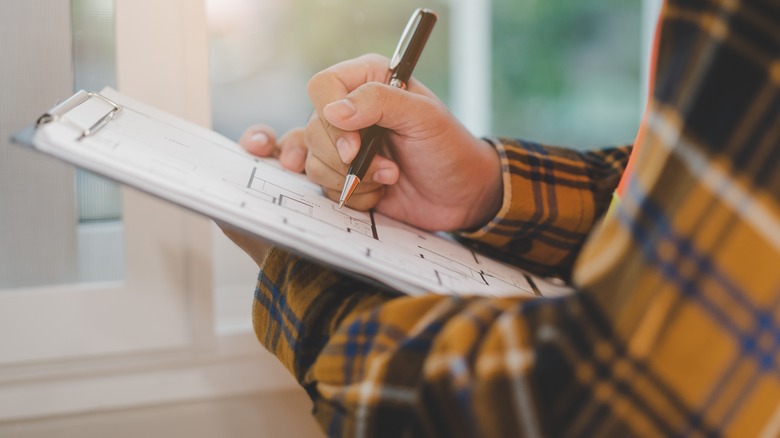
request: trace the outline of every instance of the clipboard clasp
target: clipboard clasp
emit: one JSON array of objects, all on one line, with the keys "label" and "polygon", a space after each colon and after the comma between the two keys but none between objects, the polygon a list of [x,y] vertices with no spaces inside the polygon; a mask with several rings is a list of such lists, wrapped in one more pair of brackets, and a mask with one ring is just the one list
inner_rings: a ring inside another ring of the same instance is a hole
[{"label": "clipboard clasp", "polygon": [[[99,93],[95,92],[88,92],[81,90],[66,100],[57,105],[37,120],[36,127],[51,122],[63,122],[81,131],[81,135],[76,139],[79,141],[96,133],[116,117],[122,111],[122,106],[118,104]],[[110,109],[87,128],[66,117],[67,113],[75,109],[92,98],[97,98],[109,105]]]}]

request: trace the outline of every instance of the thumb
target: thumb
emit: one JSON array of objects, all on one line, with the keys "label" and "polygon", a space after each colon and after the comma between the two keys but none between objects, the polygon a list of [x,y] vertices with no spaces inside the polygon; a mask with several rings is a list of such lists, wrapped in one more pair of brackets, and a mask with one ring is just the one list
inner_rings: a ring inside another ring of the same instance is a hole
[{"label": "thumb", "polygon": [[347,131],[356,131],[375,124],[394,131],[403,131],[409,124],[411,120],[419,120],[425,116],[433,114],[431,106],[435,102],[428,97],[376,82],[371,82],[358,87],[344,98],[326,105],[323,109],[323,116],[327,122],[340,129]]}]

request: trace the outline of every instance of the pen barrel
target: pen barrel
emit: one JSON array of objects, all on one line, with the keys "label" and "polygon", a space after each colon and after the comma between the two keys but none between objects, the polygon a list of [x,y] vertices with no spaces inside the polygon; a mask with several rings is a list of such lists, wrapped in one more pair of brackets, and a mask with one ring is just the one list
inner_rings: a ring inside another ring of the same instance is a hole
[{"label": "pen barrel", "polygon": [[361,146],[356,156],[349,167],[348,174],[354,174],[362,181],[372,161],[378,150],[382,148],[385,135],[386,129],[377,125],[373,125],[365,130],[362,137]]},{"label": "pen barrel", "polygon": [[391,78],[389,82],[392,86],[394,81],[404,85],[398,88],[405,88],[420,57],[428,39],[437,20],[437,15],[432,11],[425,9],[421,9],[416,12],[417,23],[409,23],[413,27],[406,41],[402,40],[396,50],[394,58],[399,57],[391,61]]},{"label": "pen barrel", "polygon": [[[436,14],[431,10],[419,8],[414,12],[407,25],[392,58],[389,65],[390,75],[388,79],[388,84],[394,87],[405,89],[414,68],[420,56],[437,18]],[[363,132],[360,149],[348,169],[348,176],[339,203],[339,207],[343,206],[365,175],[377,151],[384,146],[386,129],[375,125],[368,128]]]}]

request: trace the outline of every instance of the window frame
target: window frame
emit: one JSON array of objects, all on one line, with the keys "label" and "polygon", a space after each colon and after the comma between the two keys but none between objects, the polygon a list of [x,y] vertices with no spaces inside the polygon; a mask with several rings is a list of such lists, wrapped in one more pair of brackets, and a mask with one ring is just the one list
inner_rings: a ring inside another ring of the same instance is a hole
[{"label": "window frame", "polygon": [[[293,388],[296,382],[274,357],[262,349],[249,329],[220,333],[215,329],[214,239],[223,239],[211,220],[123,186],[122,190],[126,276],[119,282],[71,284],[0,291],[0,412],[0,421],[129,407],[153,403],[223,396]],[[119,91],[200,124],[210,126],[209,93],[205,9],[203,3],[177,0],[162,3],[151,0],[115,0],[117,83]],[[249,312],[256,267],[246,279],[247,316]],[[149,20],[148,11],[155,11],[156,20]]]}]

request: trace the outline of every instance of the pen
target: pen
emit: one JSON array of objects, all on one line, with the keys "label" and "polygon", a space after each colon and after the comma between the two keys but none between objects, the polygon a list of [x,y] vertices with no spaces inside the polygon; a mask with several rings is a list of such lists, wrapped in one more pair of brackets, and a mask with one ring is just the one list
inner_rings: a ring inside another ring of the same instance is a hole
[{"label": "pen", "polygon": [[[419,58],[436,21],[437,15],[429,9],[417,8],[409,20],[390,61],[389,68],[390,74],[387,84],[396,88],[406,89],[413,70]],[[349,167],[346,179],[339,201],[339,208],[343,207],[363,178],[374,156],[382,146],[385,135],[386,129],[377,125],[373,125],[365,130],[362,136],[360,149]]]}]

